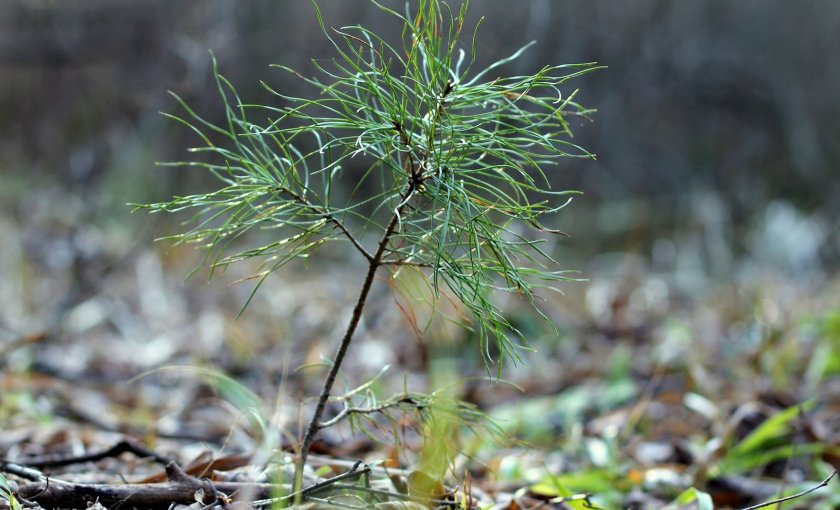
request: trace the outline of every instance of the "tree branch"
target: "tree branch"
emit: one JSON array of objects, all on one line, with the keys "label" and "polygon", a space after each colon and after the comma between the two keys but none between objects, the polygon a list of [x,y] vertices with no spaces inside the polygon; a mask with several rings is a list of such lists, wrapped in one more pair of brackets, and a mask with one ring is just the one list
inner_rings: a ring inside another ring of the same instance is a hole
[{"label": "tree branch", "polygon": [[370,407],[356,407],[350,406],[344,400],[344,407],[337,415],[329,420],[320,423],[318,428],[326,428],[334,425],[347,418],[352,414],[370,414],[379,413],[398,406],[407,404],[412,406],[417,409],[427,408],[427,404],[418,401],[409,394],[402,394],[394,397],[379,405]]},{"label": "tree branch", "polygon": [[741,510],[755,510],[782,503],[788,501],[800,498],[828,485],[831,480],[839,473],[836,470],[819,484],[807,490],[785,497],[776,499],[755,505],[747,507]]},{"label": "tree branch", "polygon": [[275,192],[287,193],[292,198],[324,219],[334,224],[351,243],[365,258],[368,262],[372,262],[373,257],[361,244],[343,223],[330,212],[320,206],[313,204],[302,195],[282,186],[278,186],[274,188]]}]

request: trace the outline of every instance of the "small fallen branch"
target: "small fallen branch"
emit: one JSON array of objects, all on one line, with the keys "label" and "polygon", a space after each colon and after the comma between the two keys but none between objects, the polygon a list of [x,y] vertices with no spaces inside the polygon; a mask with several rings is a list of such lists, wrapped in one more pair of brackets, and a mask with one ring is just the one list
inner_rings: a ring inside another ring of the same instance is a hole
[{"label": "small fallen branch", "polygon": [[[221,498],[225,500],[246,489],[257,497],[266,497],[274,491],[283,488],[273,484],[265,484],[222,482],[214,482],[189,476],[173,462],[166,466],[169,479],[166,483],[148,484],[94,484],[74,483],[47,478],[41,481],[23,485],[18,491],[19,497],[36,502],[45,508],[64,508],[68,507],[83,508],[82,504],[97,502],[107,507],[125,504],[133,507],[155,509],[168,509],[172,503],[190,504],[197,501],[208,504]],[[291,490],[288,485],[285,490]]]},{"label": "small fallen branch", "polygon": [[61,467],[90,462],[96,462],[108,458],[115,458],[124,453],[130,453],[139,458],[151,458],[160,464],[167,465],[171,462],[171,460],[154,452],[135,442],[127,439],[123,439],[107,449],[98,452],[90,453],[78,456],[70,456],[48,455],[36,457],[32,457],[20,460],[14,463],[31,468],[39,469]]},{"label": "small fallen branch", "polygon": [[[106,507],[126,504],[137,508],[168,509],[173,503],[188,504],[198,502],[204,505],[219,503],[228,504],[237,500],[238,496],[245,495],[249,501],[269,500],[289,502],[296,498],[305,499],[331,489],[351,490],[354,486],[343,483],[370,474],[370,468],[358,461],[351,469],[334,477],[319,481],[295,493],[291,484],[239,482],[217,482],[188,475],[175,462],[166,465],[167,481],[163,483],[127,484],[89,484],[68,482],[44,477],[39,481],[22,486],[17,492],[20,497],[37,503],[47,508],[60,507],[82,507],[81,503],[92,503],[97,501]],[[279,493],[286,493],[282,498],[273,497]]]}]

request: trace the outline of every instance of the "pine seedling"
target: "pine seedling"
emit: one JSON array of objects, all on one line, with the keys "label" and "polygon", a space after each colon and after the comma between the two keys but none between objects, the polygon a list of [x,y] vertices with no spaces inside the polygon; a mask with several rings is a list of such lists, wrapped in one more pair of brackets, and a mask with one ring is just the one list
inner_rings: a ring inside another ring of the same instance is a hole
[{"label": "pine seedling", "polygon": [[[169,164],[200,168],[214,175],[222,185],[218,190],[140,207],[156,212],[194,211],[195,227],[173,238],[180,243],[196,243],[206,249],[211,270],[256,257],[263,260],[254,294],[266,277],[291,261],[310,254],[326,243],[345,242],[367,264],[353,311],[325,377],[317,403],[304,434],[297,459],[296,486],[300,488],[303,467],[317,432],[334,421],[322,422],[325,406],[363,313],[375,276],[380,272],[420,271],[436,294],[447,291],[463,305],[487,364],[518,358],[528,345],[497,304],[498,293],[511,293],[534,305],[534,291],[568,278],[541,246],[548,235],[564,235],[543,222],[567,204],[572,192],[551,190],[546,169],[563,156],[593,157],[571,141],[570,121],[591,112],[574,101],[575,91],[565,90],[566,82],[596,68],[593,64],[546,66],[529,75],[505,77],[498,74],[504,65],[518,58],[531,44],[480,70],[475,70],[476,35],[462,39],[468,1],[454,8],[442,0],[419,0],[403,14],[373,0],[373,4],[403,25],[401,40],[390,42],[363,26],[327,27],[316,4],[317,20],[337,55],[332,61],[313,60],[319,77],[305,77],[286,66],[275,66],[314,88],[312,97],[292,97],[265,83],[264,87],[277,98],[277,105],[245,104],[213,63],[215,83],[225,109],[225,122],[217,125],[206,120],[175,95],[185,114],[169,116],[193,130],[204,143],[190,151],[203,154],[197,160]],[[232,242],[253,229],[270,229],[275,237],[269,244],[231,253]]]}]

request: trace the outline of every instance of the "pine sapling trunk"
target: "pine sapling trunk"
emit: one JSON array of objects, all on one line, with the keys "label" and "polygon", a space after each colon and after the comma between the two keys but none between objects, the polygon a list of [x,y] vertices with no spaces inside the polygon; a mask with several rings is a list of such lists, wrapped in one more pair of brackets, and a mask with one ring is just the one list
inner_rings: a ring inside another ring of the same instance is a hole
[{"label": "pine sapling trunk", "polygon": [[369,261],[368,269],[346,331],[338,346],[336,353],[325,380],[314,411],[304,434],[300,448],[296,465],[294,489],[296,494],[296,504],[300,502],[304,467],[315,436],[322,427],[322,417],[333,386],[355,332],[361,319],[365,305],[377,271],[380,267],[389,242],[398,224],[403,206],[395,211],[388,226],[379,243],[376,251]]}]

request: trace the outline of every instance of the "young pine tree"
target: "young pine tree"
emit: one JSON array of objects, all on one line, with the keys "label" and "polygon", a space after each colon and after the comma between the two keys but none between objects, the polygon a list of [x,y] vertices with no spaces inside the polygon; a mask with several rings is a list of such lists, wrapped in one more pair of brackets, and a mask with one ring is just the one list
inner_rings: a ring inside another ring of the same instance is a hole
[{"label": "young pine tree", "polygon": [[[345,242],[366,265],[352,314],[327,371],[317,403],[301,441],[297,463],[296,487],[300,488],[303,467],[316,433],[329,423],[321,421],[325,406],[363,313],[375,277],[379,272],[421,271],[435,292],[450,292],[466,309],[487,362],[519,357],[519,349],[527,345],[496,304],[495,294],[509,292],[533,304],[535,288],[553,285],[566,277],[540,245],[547,235],[563,235],[545,224],[549,218],[568,203],[570,192],[551,191],[546,170],[564,156],[593,157],[571,141],[570,120],[590,113],[574,101],[575,92],[564,88],[567,81],[595,69],[592,64],[546,66],[527,76],[501,76],[503,66],[519,57],[531,44],[484,68],[475,70],[476,36],[462,38],[468,1],[459,4],[457,9],[442,0],[422,0],[408,4],[413,10],[403,15],[382,2],[370,2],[403,25],[401,41],[387,41],[365,26],[326,27],[316,4],[316,16],[336,55],[332,61],[312,60],[320,74],[310,79],[284,66],[275,66],[312,87],[311,97],[292,97],[269,85],[264,87],[278,99],[271,105],[244,103],[230,82],[212,68],[227,118],[219,126],[205,120],[176,96],[185,114],[170,117],[194,130],[204,144],[190,150],[207,156],[170,165],[196,167],[214,175],[222,186],[215,191],[144,206],[154,212],[196,211],[196,226],[174,238],[179,242],[205,246],[213,269],[256,257],[263,260],[259,281],[291,261],[332,242]],[[275,237],[269,244],[231,253],[233,242],[252,229],[269,229]],[[495,345],[501,359],[491,360],[491,343]]]}]

